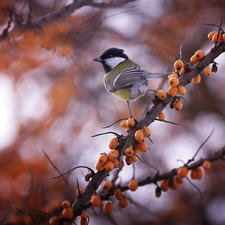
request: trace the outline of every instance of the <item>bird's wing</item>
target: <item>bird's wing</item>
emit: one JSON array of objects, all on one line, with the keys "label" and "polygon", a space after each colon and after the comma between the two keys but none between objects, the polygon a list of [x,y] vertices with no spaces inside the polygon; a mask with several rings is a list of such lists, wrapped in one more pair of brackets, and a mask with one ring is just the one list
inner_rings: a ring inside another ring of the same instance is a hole
[{"label": "bird's wing", "polygon": [[110,92],[116,91],[116,90],[134,85],[134,84],[138,84],[138,82],[142,82],[146,80],[147,73],[148,74],[149,74],[147,71],[142,69],[143,68],[137,67],[132,67],[125,70],[116,77],[114,81],[110,84],[109,83],[109,88]]}]

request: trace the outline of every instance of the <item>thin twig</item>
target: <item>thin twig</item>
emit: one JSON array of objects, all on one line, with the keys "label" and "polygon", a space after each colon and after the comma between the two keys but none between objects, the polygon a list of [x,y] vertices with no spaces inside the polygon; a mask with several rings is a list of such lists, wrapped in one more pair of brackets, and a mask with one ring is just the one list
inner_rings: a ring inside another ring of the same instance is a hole
[{"label": "thin twig", "polygon": [[127,120],[129,118],[124,118],[120,119],[113,123],[107,126],[101,128],[105,129],[108,128],[109,128],[117,123],[121,121]]},{"label": "thin twig", "polygon": [[187,176],[186,178],[193,187],[197,189],[199,193],[202,200],[204,201],[204,199],[202,195],[201,190],[190,180]]}]

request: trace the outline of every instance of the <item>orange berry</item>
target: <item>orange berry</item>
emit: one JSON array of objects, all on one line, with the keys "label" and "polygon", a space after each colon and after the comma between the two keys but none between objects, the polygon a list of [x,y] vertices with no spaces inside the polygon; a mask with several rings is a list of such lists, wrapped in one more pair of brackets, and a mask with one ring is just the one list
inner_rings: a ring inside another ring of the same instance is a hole
[{"label": "orange berry", "polygon": [[206,170],[209,170],[211,167],[211,162],[207,160],[205,160],[203,164],[203,168]]},{"label": "orange berry", "polygon": [[225,42],[225,32],[222,36],[222,40],[224,44]]},{"label": "orange berry", "polygon": [[135,162],[139,159],[138,158],[134,153],[131,157],[131,159],[134,163]]},{"label": "orange berry", "polygon": [[161,190],[165,192],[169,190],[169,182],[170,178],[166,178],[168,179],[163,180],[161,184]]},{"label": "orange berry", "polygon": [[117,159],[117,156],[114,152],[110,151],[107,155],[108,160],[113,162],[114,161]]},{"label": "orange berry", "polygon": [[119,158],[119,151],[114,149],[115,150],[111,150],[112,153],[116,154],[117,158]]},{"label": "orange berry", "polygon": [[180,101],[182,100],[176,100],[174,106],[175,109],[177,110],[181,110],[183,106],[182,102]]},{"label": "orange berry", "polygon": [[184,70],[186,69],[182,68],[179,73],[180,76],[184,75],[186,71]]},{"label": "orange berry", "polygon": [[87,213],[86,212],[82,212],[80,216],[81,216],[82,219],[87,219],[88,217]]},{"label": "orange berry", "polygon": [[132,148],[126,148],[125,151],[125,155],[127,156],[131,156],[135,153],[134,152]]},{"label": "orange berry", "polygon": [[133,163],[132,158],[130,156],[126,156],[125,159],[125,163],[126,161],[127,165],[129,165]]},{"label": "orange berry", "polygon": [[155,191],[155,195],[158,199],[161,195],[161,188],[160,187],[156,187]]},{"label": "orange berry", "polygon": [[120,126],[123,128],[127,128],[126,121],[127,120],[125,120],[121,122]]},{"label": "orange berry", "polygon": [[192,169],[190,173],[190,177],[193,179],[196,179],[197,177],[197,173],[195,169]]},{"label": "orange berry", "polygon": [[105,166],[105,164],[103,164],[98,161],[95,166],[95,168],[99,171],[100,171],[104,170]]},{"label": "orange berry", "polygon": [[115,149],[116,148],[118,144],[118,140],[116,138],[112,138],[109,143],[109,148],[111,149]]},{"label": "orange berry", "polygon": [[173,87],[177,87],[179,84],[179,79],[175,77],[171,77],[169,80],[169,85]]},{"label": "orange berry", "polygon": [[161,100],[162,100],[166,99],[167,95],[165,91],[163,90],[159,90],[157,93],[157,97]]},{"label": "orange berry", "polygon": [[130,181],[128,186],[129,190],[133,191],[137,190],[138,186],[138,184],[137,180],[134,179]]},{"label": "orange berry", "polygon": [[176,176],[176,179],[177,183],[183,183],[183,178],[182,177]]},{"label": "orange berry", "polygon": [[188,168],[184,166],[182,167],[180,167],[177,172],[177,176],[181,177],[182,178],[187,177],[188,172]]},{"label": "orange berry", "polygon": [[123,198],[122,192],[120,188],[117,188],[114,192],[114,194],[117,200],[122,200]]},{"label": "orange berry", "polygon": [[174,68],[176,71],[180,71],[183,67],[183,62],[181,60],[177,60],[174,64]]},{"label": "orange berry", "polygon": [[[87,219],[83,219],[82,217],[80,221],[80,225],[87,225],[88,224],[88,220]],[[71,224],[71,223],[68,223]],[[62,224],[65,225],[65,224]],[[65,222],[64,223],[65,223]]]},{"label": "orange berry", "polygon": [[204,57],[204,52],[201,50],[199,50],[195,52],[195,56],[200,60]]},{"label": "orange berry", "polygon": [[151,134],[151,132],[149,128],[145,126],[140,130],[142,130],[144,137],[149,137]]},{"label": "orange berry", "polygon": [[135,133],[135,137],[136,141],[140,142],[141,141],[143,140],[144,136],[142,130],[137,130]]},{"label": "orange berry", "polygon": [[119,201],[119,205],[122,209],[123,208],[127,207],[128,203],[128,201],[126,197],[123,197],[122,200]]},{"label": "orange berry", "polygon": [[207,66],[204,70],[205,75],[210,76],[211,74],[211,69],[208,67]]},{"label": "orange berry", "polygon": [[105,203],[103,207],[103,211],[106,213],[111,214],[113,212],[114,208],[112,203],[108,202],[109,203]]},{"label": "orange berry", "polygon": [[62,202],[63,209],[64,208],[69,208],[71,204],[70,203],[68,200],[66,200]]},{"label": "orange berry", "polygon": [[108,160],[108,159],[106,155],[102,155],[100,156],[98,161],[102,164],[105,164]]},{"label": "orange berry", "polygon": [[111,161],[107,161],[105,165],[105,170],[107,170],[109,172],[113,170],[114,168],[114,163]]},{"label": "orange berry", "polygon": [[135,125],[135,120],[133,118],[129,118],[128,120],[127,118],[126,124],[128,128],[133,128]]},{"label": "orange berry", "polygon": [[203,172],[201,168],[199,166],[196,170],[196,179],[197,179],[201,180],[203,177]]},{"label": "orange berry", "polygon": [[59,225],[60,223],[59,224],[59,219],[56,217],[52,217],[51,219],[50,217],[49,224],[50,225]]},{"label": "orange berry", "polygon": [[99,207],[101,204],[101,198],[97,195],[93,195],[91,198],[91,203],[93,207]]},{"label": "orange berry", "polygon": [[133,129],[129,127],[128,127],[126,130],[127,134],[128,133]]},{"label": "orange berry", "polygon": [[148,149],[148,147],[146,143],[137,143],[139,144],[135,144],[135,148],[139,151],[142,152],[146,152]]},{"label": "orange berry", "polygon": [[163,112],[160,112],[158,116],[157,116],[159,120],[165,120],[165,116]]},{"label": "orange berry", "polygon": [[103,185],[103,189],[107,191],[109,191],[112,187],[112,182],[108,180],[104,182]]},{"label": "orange berry", "polygon": [[114,164],[114,168],[118,168],[119,166],[119,160],[116,160],[112,163]]},{"label": "orange berry", "polygon": [[199,73],[198,75],[193,78],[194,83],[199,84],[201,80],[201,77]]},{"label": "orange berry", "polygon": [[[217,40],[217,44],[218,42],[219,44],[222,38],[222,36],[219,32],[219,35],[217,31],[213,36],[212,38],[212,42],[216,43]],[[219,39],[217,39],[217,38],[218,38]]]},{"label": "orange berry", "polygon": [[190,62],[193,64],[196,64],[199,60],[199,58],[195,55],[194,55],[190,58]]},{"label": "orange berry", "polygon": [[178,77],[177,73],[174,72],[168,76],[168,80],[169,79],[173,77],[179,78]]},{"label": "orange berry", "polygon": [[178,91],[177,87],[174,87],[170,86],[168,90],[168,94],[172,96],[175,96],[176,95]]},{"label": "orange berry", "polygon": [[178,87],[178,92],[180,95],[184,95],[186,92],[186,90],[184,86],[180,85]]},{"label": "orange berry", "polygon": [[180,187],[180,183],[178,183],[176,177],[172,177],[174,178],[171,178],[169,182],[169,186],[171,190],[176,190]]},{"label": "orange berry", "polygon": [[211,42],[212,40],[212,38],[215,33],[217,33],[217,31],[213,31],[208,34],[208,38]]},{"label": "orange berry", "polygon": [[68,219],[69,220],[70,218],[71,220],[74,214],[73,211],[73,209],[69,207],[70,208],[65,208],[62,212],[62,214],[64,218],[64,219]]},{"label": "orange berry", "polygon": [[77,196],[83,192],[85,190],[82,189],[80,189],[76,191]]}]

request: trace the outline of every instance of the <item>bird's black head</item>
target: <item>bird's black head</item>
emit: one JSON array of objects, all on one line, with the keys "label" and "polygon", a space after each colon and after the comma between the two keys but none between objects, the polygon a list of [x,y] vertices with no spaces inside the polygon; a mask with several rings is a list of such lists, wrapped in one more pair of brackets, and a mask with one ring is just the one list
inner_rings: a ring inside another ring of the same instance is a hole
[{"label": "bird's black head", "polygon": [[104,69],[106,73],[107,73],[113,69],[115,67],[124,61],[129,59],[127,55],[125,54],[124,53],[123,49],[113,48],[109,48],[111,49],[108,49],[104,52],[102,54],[100,57],[101,58],[96,58],[93,60],[102,63]]}]

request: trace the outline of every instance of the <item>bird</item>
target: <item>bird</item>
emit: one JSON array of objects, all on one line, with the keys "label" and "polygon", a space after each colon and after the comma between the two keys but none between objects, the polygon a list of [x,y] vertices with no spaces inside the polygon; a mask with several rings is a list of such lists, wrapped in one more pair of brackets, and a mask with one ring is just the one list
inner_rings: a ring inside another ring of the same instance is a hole
[{"label": "bird", "polygon": [[92,60],[96,61],[101,63],[104,69],[105,73],[103,80],[106,90],[112,94],[119,99],[124,101],[127,103],[129,115],[130,118],[134,118],[131,113],[130,102],[135,101],[147,93],[152,101],[153,99],[147,92],[150,79],[166,77],[172,73],[151,73],[144,69],[134,62],[125,54],[123,49],[113,48],[109,48],[101,54],[101,56]]}]

